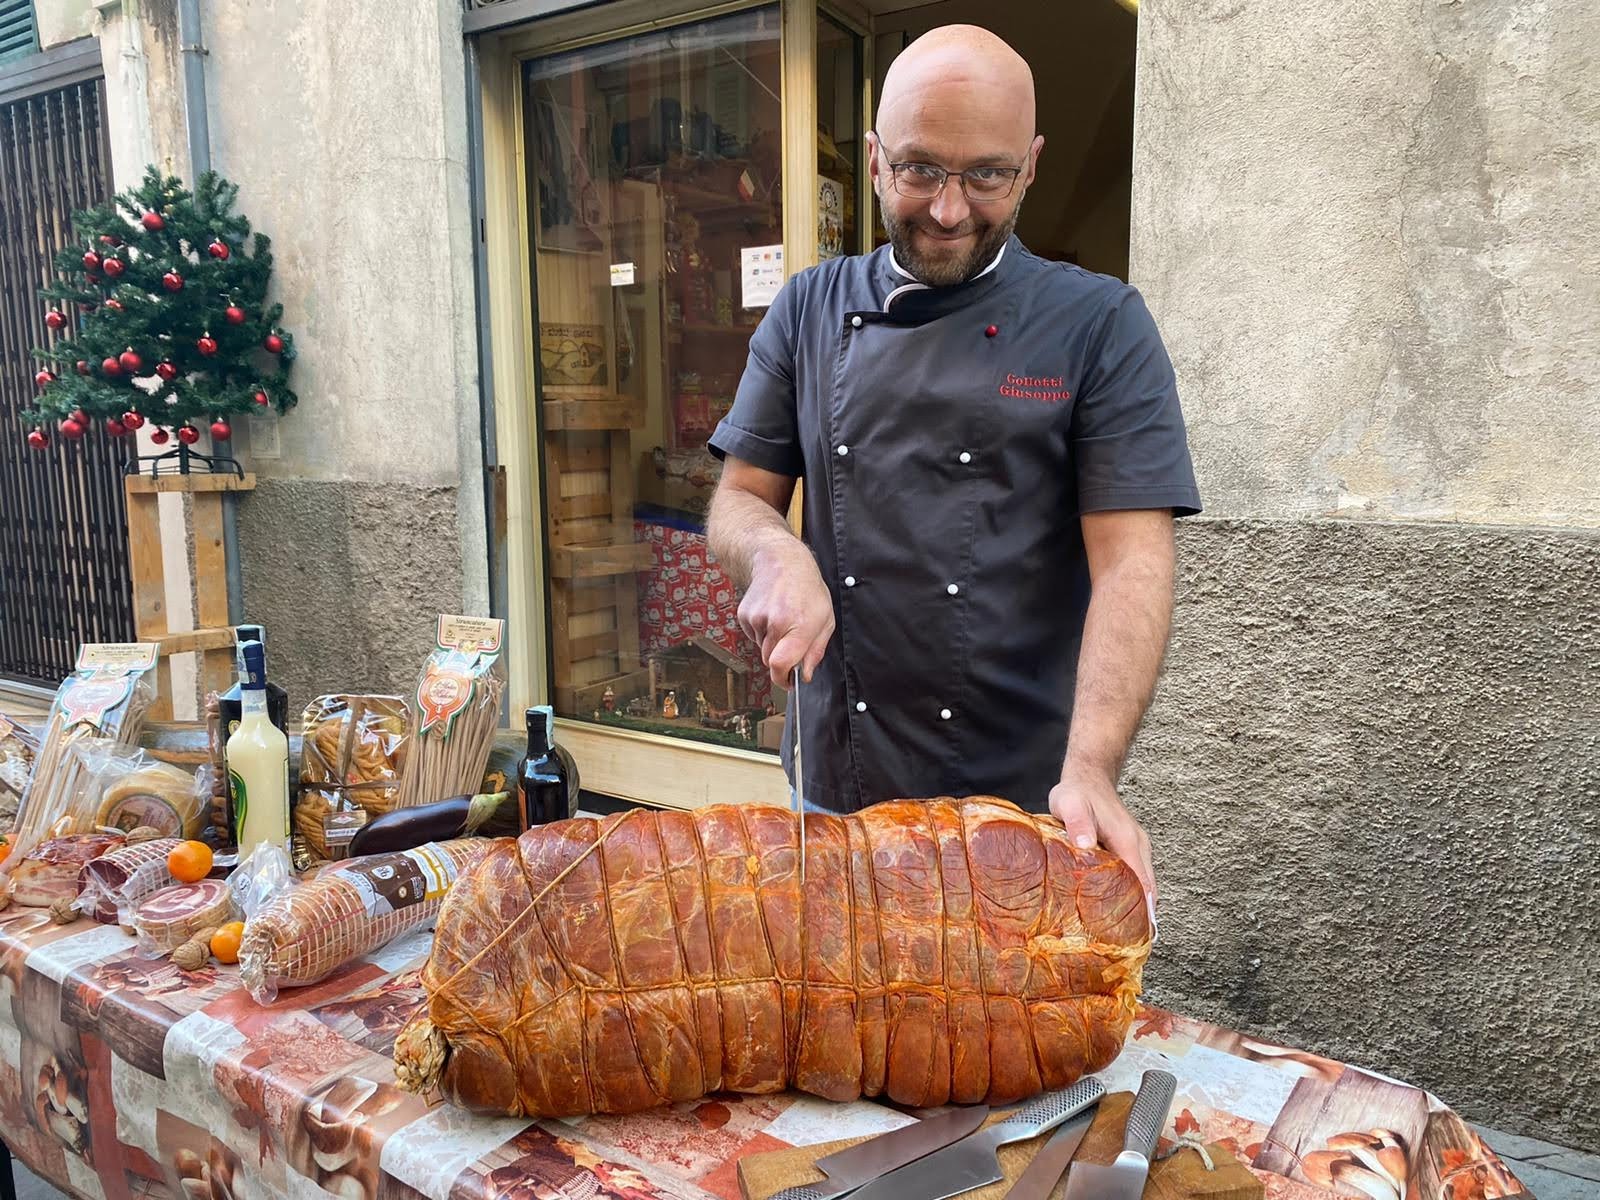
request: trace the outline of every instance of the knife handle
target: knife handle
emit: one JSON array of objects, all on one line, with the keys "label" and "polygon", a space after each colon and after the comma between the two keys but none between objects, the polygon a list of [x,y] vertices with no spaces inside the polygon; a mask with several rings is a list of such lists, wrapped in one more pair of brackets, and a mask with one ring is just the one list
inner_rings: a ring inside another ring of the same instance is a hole
[{"label": "knife handle", "polygon": [[840,1194],[839,1189],[827,1190],[827,1183],[819,1183],[788,1187],[774,1194],[767,1200],[827,1200]]},{"label": "knife handle", "polygon": [[1176,1079],[1172,1073],[1158,1068],[1144,1072],[1138,1092],[1129,1113],[1125,1134],[1124,1153],[1137,1153],[1148,1163],[1153,1156],[1161,1130],[1165,1124],[1176,1091]]},{"label": "knife handle", "polygon": [[1097,1078],[1085,1077],[1068,1088],[1049,1093],[1033,1101],[1010,1116],[997,1127],[1003,1131],[1001,1144],[1033,1137],[1052,1128],[1094,1104],[1104,1097],[1105,1089]]}]

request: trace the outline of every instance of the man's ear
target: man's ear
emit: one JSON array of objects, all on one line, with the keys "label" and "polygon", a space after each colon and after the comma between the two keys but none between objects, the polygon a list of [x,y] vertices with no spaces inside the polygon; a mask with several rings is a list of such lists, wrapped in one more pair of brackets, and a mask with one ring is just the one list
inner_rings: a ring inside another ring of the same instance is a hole
[{"label": "man's ear", "polygon": [[881,144],[875,132],[869,130],[866,134],[866,142],[868,150],[868,161],[869,177],[874,193],[881,196],[880,185],[882,172],[887,169],[882,160],[882,149]]},{"label": "man's ear", "polygon": [[1036,135],[1030,146],[1029,157],[1029,164],[1027,170],[1026,184],[1031,184],[1035,176],[1037,162],[1043,148],[1044,142],[1044,135]]}]

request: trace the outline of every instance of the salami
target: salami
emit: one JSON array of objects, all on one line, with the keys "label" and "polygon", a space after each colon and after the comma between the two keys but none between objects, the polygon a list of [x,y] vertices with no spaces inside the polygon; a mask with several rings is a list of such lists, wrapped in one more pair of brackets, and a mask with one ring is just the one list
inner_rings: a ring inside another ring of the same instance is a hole
[{"label": "salami", "polygon": [[457,875],[477,863],[495,843],[486,838],[463,838],[427,844],[408,851],[362,856],[325,869],[313,880],[290,889],[272,900],[247,923],[240,950],[241,978],[258,1003],[271,1003],[279,987],[319,982],[348,961],[378,949],[395,937],[434,918]]},{"label": "salami", "polygon": [[233,909],[231,892],[225,882],[213,879],[204,879],[197,882],[163,889],[146,898],[133,912],[132,923],[143,947],[162,952],[170,952],[203,930],[216,928],[232,919]]},{"label": "salami", "polygon": [[59,900],[75,900],[79,893],[80,874],[87,863],[124,845],[125,839],[117,834],[87,833],[49,839],[37,846],[11,871],[12,901],[23,906],[49,907]]},{"label": "salami", "polygon": [[143,899],[157,891],[177,883],[167,868],[167,854],[182,843],[177,838],[161,838],[116,849],[85,864],[79,878],[79,908],[94,920],[107,924],[124,923],[123,913],[131,913]]}]

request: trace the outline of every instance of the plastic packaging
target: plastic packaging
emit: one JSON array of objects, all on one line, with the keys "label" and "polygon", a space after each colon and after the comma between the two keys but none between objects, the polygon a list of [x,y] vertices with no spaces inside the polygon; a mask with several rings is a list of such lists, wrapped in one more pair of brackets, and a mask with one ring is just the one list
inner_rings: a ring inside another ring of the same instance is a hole
[{"label": "plastic packaging", "polygon": [[156,697],[157,646],[149,643],[92,643],[81,646],[76,668],[59,687],[43,730],[32,776],[19,804],[9,857],[0,867],[2,872],[62,826],[89,829],[95,813],[82,811],[91,776],[78,751],[86,742],[103,738],[127,748],[138,744],[147,710]]},{"label": "plastic packaging", "polygon": [[348,962],[379,949],[399,935],[433,920],[456,877],[477,863],[496,842],[480,837],[426,844],[413,850],[360,857],[324,868],[317,877],[284,892],[248,917],[240,949],[241,979],[257,1003],[272,1003],[281,987],[306,985],[321,981]]},{"label": "plastic packaging", "polygon": [[86,744],[78,753],[90,776],[81,810],[93,813],[85,828],[118,830],[125,833],[144,826],[159,830],[162,835],[183,839],[198,838],[206,822],[206,798],[198,792],[195,774],[154,758],[141,749],[130,749],[105,739]]},{"label": "plastic packaging", "polygon": [[38,740],[27,730],[5,714],[0,712],[0,823],[8,828],[15,818],[19,800],[27,785],[39,747]]},{"label": "plastic packaging", "polygon": [[401,776],[398,807],[410,807],[479,790],[500,718],[500,702],[506,679],[503,620],[441,615],[437,625],[435,647],[426,660],[416,686],[407,696],[412,740]]},{"label": "plastic packaging", "polygon": [[182,844],[178,838],[158,838],[112,850],[86,863],[80,871],[77,910],[99,923],[132,926],[132,917],[139,904],[156,892],[179,883],[167,868],[167,856],[171,850]]},{"label": "plastic packaging", "polygon": [[396,695],[327,695],[312,701],[302,713],[301,790],[294,812],[294,863],[298,870],[347,857],[351,837],[368,819],[394,810],[398,794],[398,784],[408,745],[409,721],[404,700]]},{"label": "plastic packaging", "polygon": [[137,952],[144,957],[159,957],[167,955],[198,934],[215,929],[235,918],[232,894],[227,883],[221,880],[208,878],[196,882],[163,888],[145,897],[130,913],[129,920],[137,938]]},{"label": "plastic packaging", "polygon": [[270,843],[261,843],[251,852],[243,856],[227,881],[236,910],[247,921],[279,896],[301,885],[293,873],[289,856],[282,846]]}]

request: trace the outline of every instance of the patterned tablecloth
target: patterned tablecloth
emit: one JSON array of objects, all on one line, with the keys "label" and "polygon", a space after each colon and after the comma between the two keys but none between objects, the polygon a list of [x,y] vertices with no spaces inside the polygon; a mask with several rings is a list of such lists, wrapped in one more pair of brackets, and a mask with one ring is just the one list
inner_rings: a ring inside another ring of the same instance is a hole
[{"label": "patterned tablecloth", "polygon": [[[193,973],[135,956],[133,942],[116,928],[88,923],[53,927],[42,910],[0,912],[0,1132],[17,1157],[65,1190],[89,1197],[217,1197],[484,1198],[737,1198],[736,1162],[742,1155],[885,1130],[915,1117],[876,1103],[831,1104],[795,1094],[760,1097],[719,1096],[640,1116],[540,1122],[481,1118],[401,1092],[394,1086],[389,1052],[396,1033],[423,999],[417,980],[429,935],[414,934],[320,986],[289,993],[271,1008],[258,1007],[239,986],[235,969],[216,966]],[[1360,1156],[1341,1135],[1387,1131],[1385,1145],[1402,1149],[1410,1200],[1472,1200],[1524,1194],[1522,1188],[1467,1124],[1425,1091],[1310,1054],[1269,1044],[1149,1007],[1131,1030],[1125,1053],[1101,1076],[1109,1090],[1134,1089],[1144,1068],[1165,1065],[1180,1079],[1166,1137],[1189,1133],[1226,1144],[1264,1179],[1269,1200],[1326,1200],[1332,1192],[1311,1181],[1337,1174],[1354,1181]],[[1346,1182],[1343,1195],[1369,1195]]]}]

